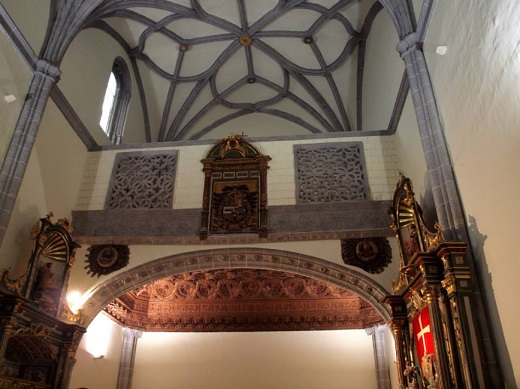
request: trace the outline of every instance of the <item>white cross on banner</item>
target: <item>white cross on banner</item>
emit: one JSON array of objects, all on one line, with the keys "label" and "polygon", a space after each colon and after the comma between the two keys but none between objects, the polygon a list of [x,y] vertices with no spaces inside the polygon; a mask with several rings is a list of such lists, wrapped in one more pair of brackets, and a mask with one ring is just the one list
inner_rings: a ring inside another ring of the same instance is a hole
[{"label": "white cross on banner", "polygon": [[425,355],[434,353],[434,347],[432,330],[430,322],[430,317],[428,308],[424,308],[420,313],[415,316],[412,322],[414,335],[418,357],[419,361],[422,361],[422,357]]}]

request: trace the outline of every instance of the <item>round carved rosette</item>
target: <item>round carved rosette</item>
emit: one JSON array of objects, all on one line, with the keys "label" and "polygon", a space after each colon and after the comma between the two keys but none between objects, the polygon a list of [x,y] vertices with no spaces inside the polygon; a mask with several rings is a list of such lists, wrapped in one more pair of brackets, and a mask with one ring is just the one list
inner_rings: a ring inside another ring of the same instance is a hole
[{"label": "round carved rosette", "polygon": [[94,245],[88,248],[88,251],[85,269],[88,269],[87,273],[92,277],[96,276],[107,275],[128,265],[130,252],[129,247],[125,245]]}]

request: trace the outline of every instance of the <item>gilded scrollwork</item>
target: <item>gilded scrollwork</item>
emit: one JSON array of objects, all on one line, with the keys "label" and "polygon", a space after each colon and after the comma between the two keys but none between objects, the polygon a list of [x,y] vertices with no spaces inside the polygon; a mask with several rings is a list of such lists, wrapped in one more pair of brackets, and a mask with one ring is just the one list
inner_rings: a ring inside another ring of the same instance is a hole
[{"label": "gilded scrollwork", "polygon": [[17,335],[22,333],[25,334],[37,336],[46,339],[54,328],[50,328],[47,326],[41,323],[31,323],[26,327],[22,327],[15,331],[16,332],[12,335]]},{"label": "gilded scrollwork", "polygon": [[416,201],[412,183],[410,179],[406,177],[400,171],[400,181],[398,182],[393,201],[393,205],[388,211],[392,220],[391,228],[396,232],[396,236],[398,240],[401,256],[403,259],[403,266],[407,266],[415,255],[420,252],[433,252],[445,239],[442,229],[439,223],[435,223],[435,232],[431,232],[426,226],[424,221],[421,207]]},{"label": "gilded scrollwork", "polygon": [[16,294],[20,295],[22,294],[22,290],[25,285],[27,280],[28,273],[27,271],[20,277],[14,280],[9,277],[10,271],[6,269],[2,273],[0,281],[2,286],[7,290]]},{"label": "gilded scrollwork", "polygon": [[455,277],[451,274],[448,274],[441,282],[441,283],[443,287],[447,291],[448,295],[451,295],[456,292],[456,281]]},{"label": "gilded scrollwork", "polygon": [[413,289],[411,295],[412,309],[410,310],[409,315],[410,317],[414,317],[416,313],[417,313],[427,306],[424,296],[420,290]]}]

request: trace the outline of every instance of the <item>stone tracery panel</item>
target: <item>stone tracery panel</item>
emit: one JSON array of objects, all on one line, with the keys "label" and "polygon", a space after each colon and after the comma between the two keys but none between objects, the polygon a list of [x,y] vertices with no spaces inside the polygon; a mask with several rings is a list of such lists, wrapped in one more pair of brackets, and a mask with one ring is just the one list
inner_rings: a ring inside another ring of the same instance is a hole
[{"label": "stone tracery panel", "polygon": [[296,173],[296,197],[298,203],[322,203],[369,200],[369,189],[363,151],[362,142],[350,142],[348,143],[332,143],[294,146]]},{"label": "stone tracery panel", "polygon": [[168,209],[172,207],[177,158],[177,150],[170,151],[117,153],[106,202],[105,209]]}]

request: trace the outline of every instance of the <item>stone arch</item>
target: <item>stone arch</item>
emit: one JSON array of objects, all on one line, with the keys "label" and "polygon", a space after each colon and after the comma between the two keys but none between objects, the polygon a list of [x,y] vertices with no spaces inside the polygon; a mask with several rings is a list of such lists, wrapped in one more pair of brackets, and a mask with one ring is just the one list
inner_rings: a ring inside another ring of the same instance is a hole
[{"label": "stone arch", "polygon": [[388,13],[396,29],[398,34],[401,39],[410,34],[414,32],[416,28],[415,21],[411,7],[410,2],[406,0],[378,0],[383,6]]},{"label": "stone arch", "polygon": [[285,271],[308,277],[346,289],[355,293],[369,303],[381,316],[386,322],[390,321],[390,308],[383,301],[386,295],[390,294],[387,290],[370,278],[355,270],[318,258],[294,252],[271,249],[242,247],[236,248],[210,249],[177,254],[157,259],[138,266],[115,276],[98,285],[90,292],[89,297],[83,305],[83,324],[87,327],[97,314],[109,303],[123,294],[156,280],[172,275],[197,271],[244,268]]}]

